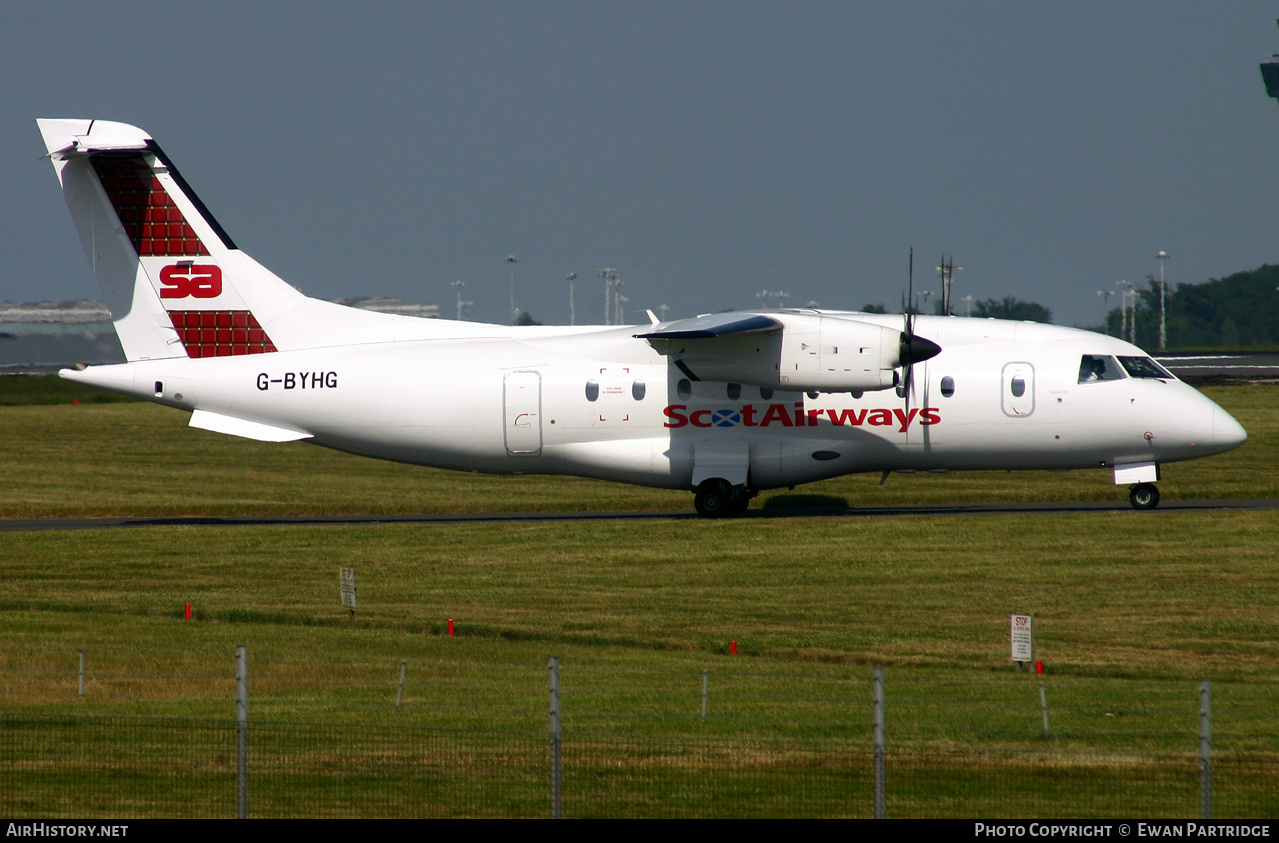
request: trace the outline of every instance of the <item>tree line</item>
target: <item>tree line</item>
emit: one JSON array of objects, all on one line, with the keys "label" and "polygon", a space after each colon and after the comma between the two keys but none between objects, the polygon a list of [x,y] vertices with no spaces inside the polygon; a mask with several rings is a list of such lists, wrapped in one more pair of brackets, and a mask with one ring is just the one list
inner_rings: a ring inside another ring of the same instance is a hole
[{"label": "tree line", "polygon": [[[1198,284],[1182,283],[1168,286],[1166,314],[1168,348],[1253,348],[1279,346],[1279,265],[1268,265]],[[1159,284],[1153,276],[1147,276],[1145,288],[1138,288],[1133,331],[1135,344],[1152,350],[1158,346],[1159,316]],[[1104,331],[1118,337],[1124,321],[1120,308],[1108,312]]]},{"label": "tree line", "polygon": [[[1279,346],[1279,265],[1266,265],[1202,283],[1168,284],[1166,310],[1167,348],[1262,348]],[[1158,279],[1149,274],[1143,287],[1135,285],[1136,296],[1126,316],[1120,306],[1108,311],[1104,325],[1085,326],[1092,330],[1127,339],[1131,336],[1136,345],[1151,350],[1158,349],[1160,312]],[[972,302],[971,316],[1051,323],[1052,311],[1040,304],[1009,297]],[[882,305],[866,305],[865,312],[886,312]],[[941,314],[940,304],[935,305],[935,312]]]}]

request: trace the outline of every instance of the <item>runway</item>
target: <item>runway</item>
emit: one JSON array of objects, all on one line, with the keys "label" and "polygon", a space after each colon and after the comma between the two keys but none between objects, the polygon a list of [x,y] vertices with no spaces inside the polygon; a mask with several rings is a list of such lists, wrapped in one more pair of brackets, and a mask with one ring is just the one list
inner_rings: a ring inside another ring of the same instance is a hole
[{"label": "runway", "polygon": [[1235,377],[1279,378],[1279,352],[1222,352],[1216,353],[1160,352],[1153,355],[1158,362],[1178,377],[1194,379],[1216,376]]},{"label": "runway", "polygon": [[[406,524],[413,525],[455,525],[477,523],[507,523],[599,521],[695,520],[699,517],[690,510],[669,511],[485,513],[451,514],[308,516],[178,516],[144,517],[19,519],[0,519],[0,533],[184,526],[212,527],[293,526]],[[1138,513],[1124,500],[1075,502],[929,504],[898,506],[778,506],[749,510],[740,518],[755,519],[812,517],[843,518],[868,518],[911,515],[954,516],[1000,514],[1060,515],[1103,512],[1132,513],[1134,517],[1159,517],[1160,513],[1194,511],[1279,510],[1279,499],[1201,499],[1197,500],[1164,500],[1155,511]]]}]

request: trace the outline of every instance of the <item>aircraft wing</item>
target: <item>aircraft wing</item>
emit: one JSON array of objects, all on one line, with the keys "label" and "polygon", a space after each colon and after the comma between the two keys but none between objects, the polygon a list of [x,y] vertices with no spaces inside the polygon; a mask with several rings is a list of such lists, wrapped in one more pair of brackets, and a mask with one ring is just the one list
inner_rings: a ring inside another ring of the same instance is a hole
[{"label": "aircraft wing", "polygon": [[[720,313],[656,325],[635,337],[645,339],[692,380],[722,381],[771,388],[813,391],[842,391],[886,389],[898,382],[895,370],[903,360],[903,333],[895,329],[854,319],[811,312],[781,312],[773,313]],[[921,347],[913,359],[925,359],[941,349],[921,337],[911,339]]]},{"label": "aircraft wing", "polygon": [[771,317],[757,314],[721,313],[700,316],[659,325],[655,330],[634,335],[636,338],[673,340],[686,339],[710,339],[728,335],[756,334],[780,331],[783,327],[782,322]]}]

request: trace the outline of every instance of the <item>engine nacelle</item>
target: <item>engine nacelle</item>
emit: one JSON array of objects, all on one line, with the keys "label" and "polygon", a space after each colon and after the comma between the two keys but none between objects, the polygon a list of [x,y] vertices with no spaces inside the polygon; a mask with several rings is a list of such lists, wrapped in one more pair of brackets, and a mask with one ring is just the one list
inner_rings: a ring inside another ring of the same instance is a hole
[{"label": "engine nacelle", "polygon": [[896,384],[895,370],[900,363],[901,331],[849,318],[807,313],[768,313],[768,319],[781,324],[780,330],[730,335],[673,343],[668,353],[673,360],[683,364],[700,379],[731,382],[776,389],[827,392],[868,391],[887,389]]},{"label": "engine nacelle", "polygon": [[797,315],[783,317],[784,324],[778,372],[778,384],[783,388],[830,392],[886,389],[895,385],[901,345],[901,332],[895,329],[841,317]]}]

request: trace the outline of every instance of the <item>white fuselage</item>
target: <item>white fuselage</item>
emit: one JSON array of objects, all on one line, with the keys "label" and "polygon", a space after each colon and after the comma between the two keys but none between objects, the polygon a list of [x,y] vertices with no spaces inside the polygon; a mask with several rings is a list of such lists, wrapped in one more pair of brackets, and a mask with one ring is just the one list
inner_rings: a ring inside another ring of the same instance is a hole
[{"label": "white fuselage", "polygon": [[[1136,378],[1080,383],[1080,359],[1083,354],[1144,355],[1139,349],[1109,337],[1085,331],[995,320],[919,317],[915,328],[945,349],[934,358],[914,365],[909,397],[892,389],[854,393],[804,393],[690,379],[631,328],[488,328],[493,335],[346,345],[241,357],[145,361],[66,374],[71,377],[177,406],[298,431],[321,445],[382,459],[479,472],[571,474],[650,486],[691,489],[725,460],[747,466],[745,481],[756,490],[790,486],[848,473],[871,471],[997,469],[1066,469],[1169,462],[1210,455],[1237,446],[1246,435],[1236,421],[1200,392],[1174,379]],[[890,325],[901,318],[857,314],[860,320]]]}]

